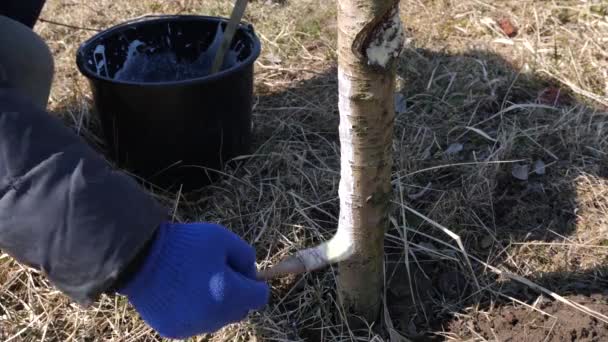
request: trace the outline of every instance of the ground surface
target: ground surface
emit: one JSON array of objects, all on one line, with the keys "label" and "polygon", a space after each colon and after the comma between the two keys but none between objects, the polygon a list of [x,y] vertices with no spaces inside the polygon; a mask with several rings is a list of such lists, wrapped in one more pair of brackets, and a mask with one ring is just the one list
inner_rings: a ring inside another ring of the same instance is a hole
[{"label": "ground surface", "polygon": [[[599,1],[572,1],[402,0],[402,15],[410,41],[400,64],[395,140],[394,201],[391,230],[387,236],[386,308],[381,321],[367,331],[349,331],[335,299],[333,269],[273,282],[273,299],[268,308],[213,335],[192,339],[200,341],[369,341],[441,340],[472,341],[605,341],[608,334],[608,180],[608,19],[608,5]],[[339,155],[335,42],[336,36],[335,3],[321,0],[277,1],[252,1],[246,13],[262,40],[263,51],[257,64],[254,117],[255,151],[239,168],[226,168],[216,184],[188,197],[154,191],[160,200],[176,209],[176,220],[203,220],[223,223],[256,246],[261,268],[273,263],[288,253],[330,237],[336,227],[338,208]],[[2,255],[0,259],[0,339],[4,341],[148,341],[159,340],[121,297],[105,297],[93,308],[85,311],[73,305],[42,277]],[[103,152],[88,85],[74,66],[75,48],[93,32],[42,21],[36,29],[50,45],[56,58],[57,74],[49,108]],[[229,14],[230,1],[110,1],[50,0],[42,18],[83,28],[104,28],[149,13],[178,13]],[[460,238],[465,253],[447,231]]]}]

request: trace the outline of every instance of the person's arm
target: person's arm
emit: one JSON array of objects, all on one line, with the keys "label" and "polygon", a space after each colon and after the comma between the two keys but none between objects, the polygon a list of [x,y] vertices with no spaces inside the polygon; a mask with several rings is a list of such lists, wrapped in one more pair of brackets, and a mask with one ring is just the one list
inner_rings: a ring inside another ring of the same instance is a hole
[{"label": "person's arm", "polygon": [[0,0],[0,15],[6,16],[13,19],[30,28],[30,29],[34,27],[47,0]]},{"label": "person's arm", "polygon": [[144,320],[163,337],[186,338],[202,333],[214,332],[227,324],[243,320],[251,310],[262,308],[269,300],[269,285],[256,279],[255,249],[222,225],[202,223],[168,223],[168,212],[160,206],[126,174],[113,169],[78,136],[54,117],[32,105],[14,91],[0,89],[0,249],[22,263],[43,271],[54,285],[73,300],[85,306],[91,304],[102,293],[116,292],[126,296]]},{"label": "person's arm", "polygon": [[52,56],[41,39],[16,21],[0,16],[0,44],[0,67],[0,249],[22,263],[43,271],[55,286],[75,301],[86,306],[91,303],[102,293],[119,293],[125,295],[147,323],[163,336],[183,338],[205,332],[212,332],[229,323],[243,319],[249,310],[263,307],[268,300],[269,286],[256,280],[255,249],[223,226],[202,223],[174,224],[167,222],[169,214],[127,174],[113,168],[74,132],[45,111],[52,78]]},{"label": "person's arm", "polygon": [[35,107],[15,92],[0,89],[0,249],[21,262],[44,272],[52,283],[78,303],[89,305],[101,293],[111,288],[151,238],[158,227],[168,216],[168,211],[159,205],[132,179],[125,174],[115,170],[96,152],[56,118]]}]

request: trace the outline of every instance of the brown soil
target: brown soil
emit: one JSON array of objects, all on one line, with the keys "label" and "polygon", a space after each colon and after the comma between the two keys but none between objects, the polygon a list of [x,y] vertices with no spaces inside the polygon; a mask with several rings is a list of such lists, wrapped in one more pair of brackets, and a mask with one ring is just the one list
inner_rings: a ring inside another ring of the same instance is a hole
[{"label": "brown soil", "polygon": [[[448,327],[448,334],[458,340],[477,341],[487,340],[494,341],[608,341],[608,324],[559,302],[545,300],[535,307],[546,314],[525,306],[504,306],[488,312],[479,311],[470,316],[465,316],[451,322]],[[607,297],[598,294],[589,297],[580,295],[572,296],[568,298],[573,301],[586,306],[591,309],[603,314],[608,314],[608,304]]]}]

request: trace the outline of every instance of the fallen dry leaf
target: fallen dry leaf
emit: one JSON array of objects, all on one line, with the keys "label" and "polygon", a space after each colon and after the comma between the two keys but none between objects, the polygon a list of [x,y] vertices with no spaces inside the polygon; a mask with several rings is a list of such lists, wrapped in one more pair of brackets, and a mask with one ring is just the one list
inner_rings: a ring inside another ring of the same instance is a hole
[{"label": "fallen dry leaf", "polygon": [[448,155],[453,155],[458,153],[462,151],[464,147],[462,144],[458,143],[452,143],[445,151],[445,153]]},{"label": "fallen dry leaf", "polygon": [[541,160],[537,160],[534,165],[534,172],[539,175],[544,175],[545,173],[545,163]]},{"label": "fallen dry leaf", "polygon": [[524,181],[528,179],[529,175],[529,166],[527,165],[514,165],[512,170],[512,174],[514,178]]},{"label": "fallen dry leaf", "polygon": [[518,30],[512,22],[512,21],[506,18],[504,18],[497,21],[498,25],[501,29],[505,35],[511,38],[515,37],[518,33]]}]

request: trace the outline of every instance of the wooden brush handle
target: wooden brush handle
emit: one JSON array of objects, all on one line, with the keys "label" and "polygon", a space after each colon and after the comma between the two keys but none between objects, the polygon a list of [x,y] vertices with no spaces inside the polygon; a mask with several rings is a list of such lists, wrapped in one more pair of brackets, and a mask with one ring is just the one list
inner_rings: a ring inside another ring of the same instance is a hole
[{"label": "wooden brush handle", "polygon": [[213,62],[210,74],[217,73],[221,68],[223,64],[224,57],[229,48],[237,28],[241,21],[245,11],[248,1],[249,0],[236,0],[236,3],[230,18],[223,36],[222,42],[218,50]]}]

